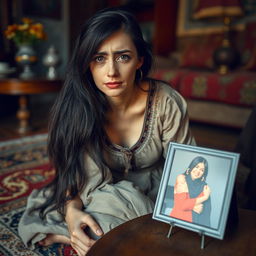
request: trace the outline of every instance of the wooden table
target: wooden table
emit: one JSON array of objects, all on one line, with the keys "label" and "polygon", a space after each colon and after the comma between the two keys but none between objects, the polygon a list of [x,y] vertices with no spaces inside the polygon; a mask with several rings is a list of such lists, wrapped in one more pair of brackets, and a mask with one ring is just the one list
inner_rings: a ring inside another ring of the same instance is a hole
[{"label": "wooden table", "polygon": [[256,211],[244,210],[239,210],[239,225],[233,230],[226,230],[224,241],[206,236],[205,239],[205,249],[200,249],[201,238],[197,233],[176,227],[173,229],[171,237],[167,238],[169,228],[168,224],[159,221],[153,220],[151,214],[140,217],[125,223],[121,225],[109,232],[95,243],[86,256],[104,256],[108,255],[115,256],[195,256],[203,255],[208,256],[256,256]]},{"label": "wooden table", "polygon": [[18,131],[21,134],[28,132],[31,128],[29,120],[30,118],[30,111],[28,107],[28,95],[37,94],[41,94],[45,93],[56,92],[60,90],[62,86],[62,79],[53,80],[49,80],[44,78],[40,79],[28,79],[24,80],[13,78],[5,78],[0,80],[0,94],[13,95],[19,95],[19,108],[16,115],[19,120],[19,124]]}]

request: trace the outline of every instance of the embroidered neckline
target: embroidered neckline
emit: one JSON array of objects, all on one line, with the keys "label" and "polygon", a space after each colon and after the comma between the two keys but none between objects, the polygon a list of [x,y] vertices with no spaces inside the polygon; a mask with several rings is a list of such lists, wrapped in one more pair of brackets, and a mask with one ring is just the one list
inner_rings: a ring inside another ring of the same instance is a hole
[{"label": "embroidered neckline", "polygon": [[150,84],[149,93],[147,101],[146,112],[144,119],[144,122],[142,130],[140,137],[136,143],[130,148],[124,147],[117,144],[112,143],[110,140],[107,140],[107,145],[110,149],[115,151],[124,153],[125,152],[129,153],[128,152],[132,153],[139,149],[144,142],[147,137],[148,137],[150,122],[152,120],[153,108],[153,102],[156,89],[156,85],[155,82],[151,81],[149,82]]}]

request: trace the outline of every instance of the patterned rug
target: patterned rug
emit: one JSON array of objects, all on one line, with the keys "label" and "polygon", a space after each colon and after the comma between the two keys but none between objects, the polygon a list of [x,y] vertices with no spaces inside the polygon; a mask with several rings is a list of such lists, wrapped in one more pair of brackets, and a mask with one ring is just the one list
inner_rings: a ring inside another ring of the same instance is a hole
[{"label": "patterned rug", "polygon": [[54,177],[54,170],[49,163],[46,151],[47,134],[42,134],[4,142],[0,142],[0,256],[25,256],[48,255],[52,256],[69,255],[77,255],[70,246],[66,246],[61,244],[54,244],[53,246],[45,247],[39,247],[34,251],[28,250],[24,245],[18,235],[17,229],[19,220],[25,208],[27,196],[29,195],[34,188],[40,188],[49,182]]}]

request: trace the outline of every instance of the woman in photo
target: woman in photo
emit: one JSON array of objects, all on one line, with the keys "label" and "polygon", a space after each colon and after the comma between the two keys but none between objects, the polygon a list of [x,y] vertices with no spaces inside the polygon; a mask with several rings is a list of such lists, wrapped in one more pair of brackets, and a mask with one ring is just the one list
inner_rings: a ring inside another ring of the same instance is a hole
[{"label": "woman in photo", "polygon": [[211,203],[210,196],[211,191],[209,187],[206,182],[206,178],[208,173],[208,163],[206,159],[200,156],[198,156],[192,160],[188,168],[184,173],[177,176],[176,181],[174,187],[174,206],[169,216],[190,222],[207,226],[211,226],[210,225]]},{"label": "woman in photo", "polygon": [[40,190],[34,190],[28,199],[27,207],[19,223],[19,233],[24,242],[28,247],[45,246],[55,243],[63,243],[70,244],[79,255],[85,255],[98,238],[113,228],[129,220],[153,211],[169,143],[174,142],[189,144],[195,144],[190,132],[186,103],[182,96],[166,83],[149,78],[148,76],[152,63],[152,56],[150,47],[144,40],[139,25],[131,14],[121,9],[103,9],[89,19],[83,27],[77,41],[71,61],[68,67],[64,85],[53,107],[49,131],[48,151],[50,159],[56,171],[55,179],[46,187]]}]

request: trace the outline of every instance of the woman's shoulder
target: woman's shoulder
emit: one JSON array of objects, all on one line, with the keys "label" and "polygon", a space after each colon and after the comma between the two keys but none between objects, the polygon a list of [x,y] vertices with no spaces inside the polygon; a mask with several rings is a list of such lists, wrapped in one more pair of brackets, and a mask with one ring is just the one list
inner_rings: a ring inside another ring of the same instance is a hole
[{"label": "woman's shoulder", "polygon": [[186,182],[185,175],[183,174],[181,174],[177,176],[175,186],[175,191],[173,192],[178,193],[182,193],[186,192],[184,193],[188,192],[188,187]]},{"label": "woman's shoulder", "polygon": [[184,107],[185,101],[184,99],[180,93],[173,88],[172,89],[171,85],[165,82],[156,80],[153,82],[155,82],[157,89],[159,98],[163,101],[165,100],[171,103],[177,104],[181,109],[182,107],[183,105]]},{"label": "woman's shoulder", "polygon": [[173,88],[172,87],[170,84],[164,81],[158,80],[153,80],[157,87],[160,92],[169,94],[171,94],[169,95],[174,94],[178,92]]},{"label": "woman's shoulder", "polygon": [[179,183],[186,183],[185,175],[183,174],[179,174],[176,179],[176,182]]}]

